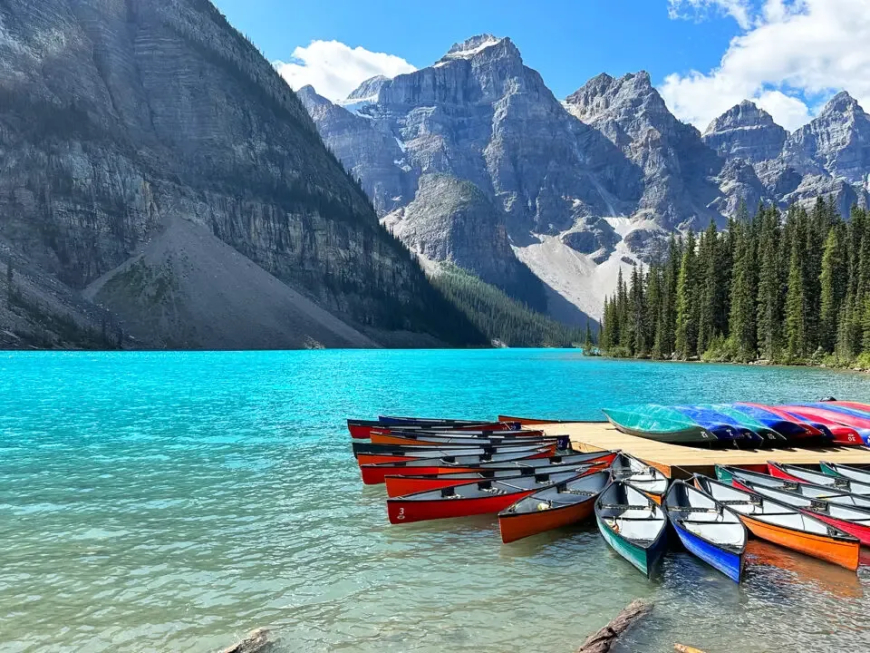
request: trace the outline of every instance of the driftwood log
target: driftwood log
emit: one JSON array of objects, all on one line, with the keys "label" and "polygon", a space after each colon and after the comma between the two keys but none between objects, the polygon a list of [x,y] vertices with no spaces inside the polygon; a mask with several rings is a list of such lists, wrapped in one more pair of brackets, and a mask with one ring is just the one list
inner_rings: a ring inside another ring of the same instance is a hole
[{"label": "driftwood log", "polygon": [[247,634],[245,638],[233,645],[224,649],[221,653],[268,653],[275,642],[269,630],[265,628],[257,628]]},{"label": "driftwood log", "polygon": [[603,628],[589,637],[577,651],[577,653],[608,653],[615,642],[634,622],[648,613],[653,605],[642,600],[638,599],[631,603]]},{"label": "driftwood log", "polygon": [[705,653],[699,649],[681,644],[675,642],[674,650],[680,653]]}]

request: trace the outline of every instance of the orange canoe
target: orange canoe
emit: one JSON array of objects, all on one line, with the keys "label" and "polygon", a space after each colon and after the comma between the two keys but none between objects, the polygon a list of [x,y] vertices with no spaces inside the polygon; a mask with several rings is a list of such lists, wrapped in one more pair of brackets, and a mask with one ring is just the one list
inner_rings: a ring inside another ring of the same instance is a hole
[{"label": "orange canoe", "polygon": [[756,537],[855,571],[859,563],[860,541],[846,533],[792,507],[765,497],[733,487],[719,481],[696,475],[695,482],[697,487],[736,512],[750,532]]},{"label": "orange canoe", "polygon": [[582,521],[593,515],[595,500],[610,480],[609,471],[597,471],[537,492],[516,502],[498,515],[501,536],[504,543],[509,543],[527,537]]}]

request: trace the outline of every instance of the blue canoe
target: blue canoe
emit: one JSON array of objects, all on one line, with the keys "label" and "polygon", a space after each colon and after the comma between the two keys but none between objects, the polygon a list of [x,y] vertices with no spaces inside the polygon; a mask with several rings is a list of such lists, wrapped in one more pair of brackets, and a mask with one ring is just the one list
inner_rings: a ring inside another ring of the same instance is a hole
[{"label": "blue canoe", "polygon": [[745,527],[737,514],[705,493],[682,481],[675,481],[671,486],[665,498],[664,503],[669,520],[684,547],[692,554],[721,572],[734,581],[740,583],[744,564],[744,553],[748,535]]},{"label": "blue canoe", "polygon": [[809,438],[807,430],[802,424],[807,424],[799,419],[788,420],[782,415],[764,408],[760,406],[742,403],[736,403],[732,405],[734,410],[738,411],[759,422],[771,429],[779,433],[788,439]]},{"label": "blue canoe", "polygon": [[762,443],[765,439],[751,429],[744,426],[737,420],[731,416],[723,414],[707,406],[674,406],[673,408],[702,426],[718,435],[717,429],[721,429],[726,426],[732,434],[731,440],[746,440],[755,443]]}]

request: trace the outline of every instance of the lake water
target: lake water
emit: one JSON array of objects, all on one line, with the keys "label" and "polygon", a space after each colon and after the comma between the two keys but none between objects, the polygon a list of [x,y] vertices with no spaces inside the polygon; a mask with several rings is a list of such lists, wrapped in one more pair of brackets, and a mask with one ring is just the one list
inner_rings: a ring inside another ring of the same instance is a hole
[{"label": "lake water", "polygon": [[653,599],[655,612],[620,645],[624,651],[669,651],[676,640],[714,653],[855,650],[870,648],[870,567],[855,574],[770,546],[754,545],[744,584],[738,586],[684,553],[669,555],[660,578],[651,583],[608,549],[592,525],[501,546],[496,521],[490,517],[390,527],[386,517],[383,486],[361,486],[343,419],[389,413],[488,418],[500,412],[559,418],[600,418],[598,407],[645,401],[815,400],[825,395],[870,401],[870,377],[816,370],[595,360],[562,350],[496,350],[488,351],[340,351],[225,353],[0,353],[0,651],[212,651],[228,645],[253,627],[270,626],[283,638],[285,651],[569,653],[635,597]]}]

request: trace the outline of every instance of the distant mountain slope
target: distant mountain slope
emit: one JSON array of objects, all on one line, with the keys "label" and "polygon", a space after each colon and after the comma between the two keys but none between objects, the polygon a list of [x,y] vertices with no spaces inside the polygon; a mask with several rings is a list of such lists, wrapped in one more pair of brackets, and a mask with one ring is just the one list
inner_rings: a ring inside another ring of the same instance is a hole
[{"label": "distant mountain slope", "polygon": [[[391,331],[419,334],[419,344],[481,342],[480,334],[431,287],[405,249],[380,226],[367,197],[324,146],[305,108],[267,61],[205,0],[8,0],[0,5],[0,144],[4,153],[0,178],[0,237],[32,268],[54,277],[75,293],[114,270],[114,277],[88,296],[108,310],[139,346],[234,347],[364,346],[378,340],[392,342]],[[160,283],[178,283],[173,294],[161,294]],[[168,303],[152,305],[158,295]],[[132,269],[142,283],[132,283]]]},{"label": "distant mountain slope", "polygon": [[[813,123],[791,135],[750,102],[744,102],[717,119],[704,134],[674,117],[644,71],[615,78],[602,73],[559,103],[535,71],[527,67],[512,40],[483,34],[454,45],[443,58],[428,67],[390,80],[382,77],[366,81],[345,100],[332,103],[309,87],[299,94],[327,144],[360,181],[382,218],[393,227],[411,204],[415,213],[428,213],[417,190],[426,175],[443,174],[472,184],[490,199],[518,257],[544,282],[548,313],[565,320],[584,313],[600,317],[604,295],[613,292],[619,271],[656,258],[670,232],[705,229],[712,219],[722,227],[743,205],[805,203],[820,195],[835,194],[842,209],[866,202],[870,175],[866,113],[847,95],[837,96]],[[467,229],[462,249],[468,257],[477,247],[485,260],[492,248]],[[444,230],[441,244],[428,240],[427,251],[444,251],[457,244],[457,233]],[[395,233],[419,253],[419,233],[404,226]],[[480,221],[491,225],[493,214],[481,208]]]}]

